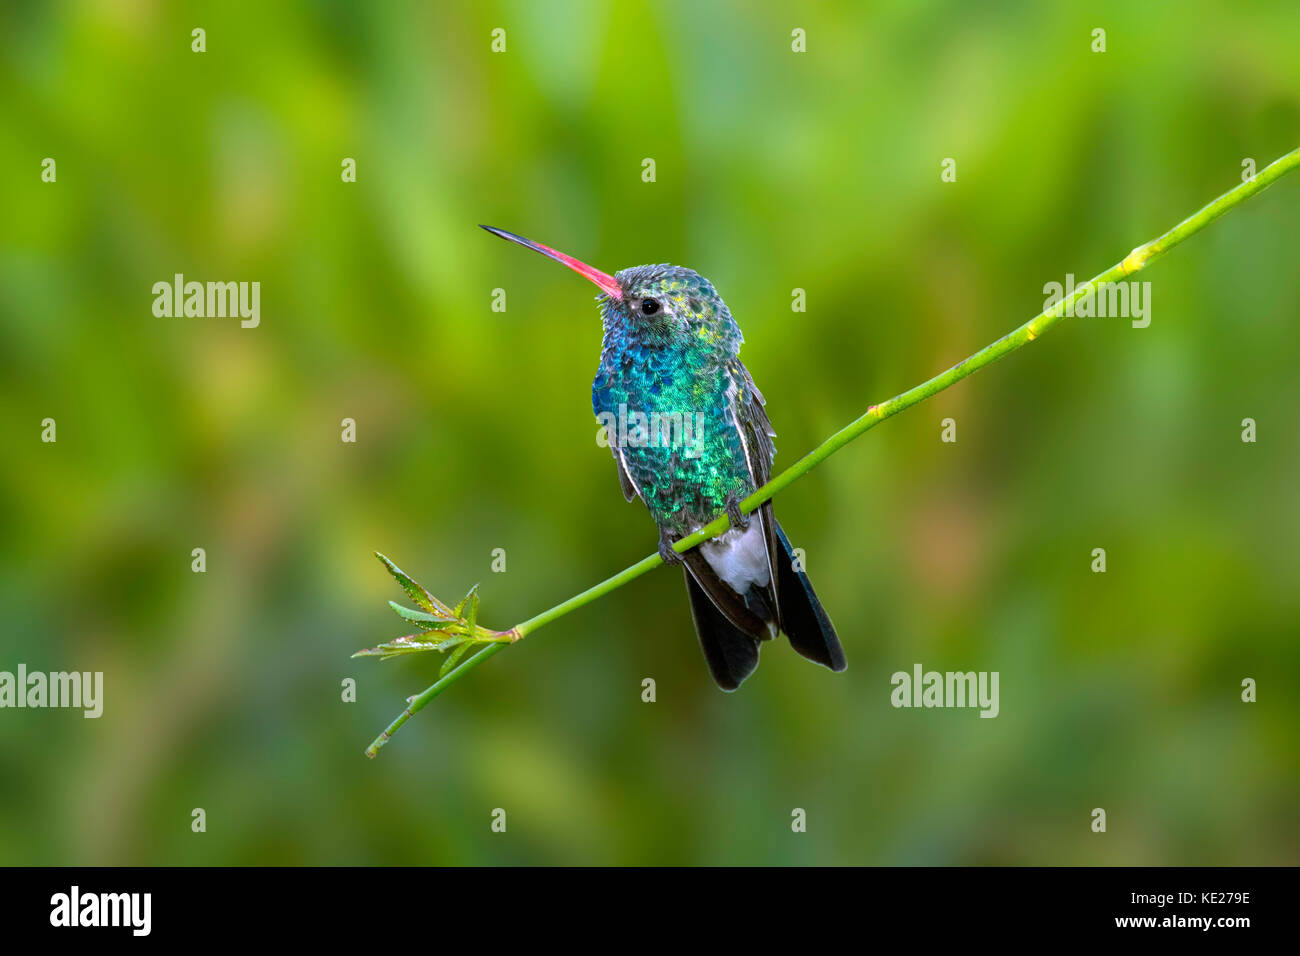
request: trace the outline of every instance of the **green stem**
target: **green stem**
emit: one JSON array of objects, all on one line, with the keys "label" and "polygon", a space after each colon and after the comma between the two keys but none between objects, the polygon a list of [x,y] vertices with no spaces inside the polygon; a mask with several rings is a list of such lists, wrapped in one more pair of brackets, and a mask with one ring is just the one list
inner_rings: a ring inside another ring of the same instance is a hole
[{"label": "green stem", "polygon": [[[1300,165],[1300,147],[1260,170],[1253,179],[1231,189],[1159,237],[1132,250],[1126,258],[1089,280],[1049,309],[1044,310],[1023,325],[944,372],[880,404],[869,407],[866,412],[741,502],[741,511],[748,514],[878,423],[940,392],[1000,358],[1024,346],[1062,320],[1072,305],[1098,285],[1132,275],[1231,209],[1262,190]],[[520,638],[609,593],[662,564],[659,554],[653,554],[598,584],[512,628]],[[473,655],[412,700],[409,706],[365,751],[371,758],[411,716],[469,671],[509,645],[495,642]],[[673,545],[681,553],[727,530],[730,520],[724,515]]]},{"label": "green stem", "polygon": [[460,679],[464,674],[509,645],[497,642],[488,644],[478,651],[458,664],[457,667],[408,702],[408,707],[366,748],[365,755],[372,759],[394,733],[409,719],[443,691],[448,686]]}]

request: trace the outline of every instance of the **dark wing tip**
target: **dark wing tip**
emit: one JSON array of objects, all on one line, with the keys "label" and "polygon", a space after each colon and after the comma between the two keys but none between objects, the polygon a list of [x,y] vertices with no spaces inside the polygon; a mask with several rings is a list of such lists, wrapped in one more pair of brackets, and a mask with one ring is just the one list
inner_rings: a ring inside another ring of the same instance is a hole
[{"label": "dark wing tip", "polygon": [[837,672],[843,672],[847,666],[846,658],[835,630],[805,573],[794,568],[792,548],[779,523],[774,522],[781,553],[777,558],[777,580],[782,629],[793,648],[803,657]]},{"label": "dark wing tip", "polygon": [[715,683],[725,692],[734,692],[758,666],[759,653],[757,640],[736,627],[716,606],[687,568],[685,575],[693,620],[704,655]]}]

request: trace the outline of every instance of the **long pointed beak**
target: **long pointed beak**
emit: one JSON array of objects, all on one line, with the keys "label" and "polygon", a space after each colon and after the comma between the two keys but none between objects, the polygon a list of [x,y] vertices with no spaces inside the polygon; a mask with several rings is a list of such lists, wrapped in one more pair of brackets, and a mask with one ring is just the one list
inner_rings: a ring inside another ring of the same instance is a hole
[{"label": "long pointed beak", "polygon": [[621,299],[623,293],[617,281],[611,276],[595,268],[556,250],[513,233],[482,224],[481,228],[502,238],[529,248],[565,265],[591,281],[614,299]]}]

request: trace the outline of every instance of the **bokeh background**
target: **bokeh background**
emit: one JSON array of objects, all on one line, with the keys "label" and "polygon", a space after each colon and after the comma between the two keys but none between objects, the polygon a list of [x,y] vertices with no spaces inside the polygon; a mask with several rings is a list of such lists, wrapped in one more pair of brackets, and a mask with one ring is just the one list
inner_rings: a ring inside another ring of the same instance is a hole
[{"label": "bokeh background", "polygon": [[[1239,181],[1245,157],[1261,165],[1300,144],[1300,12],[1293,1],[1063,4],[682,2],[174,3],[8,4],[0,16],[0,437],[0,669],[104,671],[104,717],[54,710],[0,711],[0,862],[13,864],[744,863],[1239,864],[1300,862],[1299,442],[1300,178],[1281,182],[1150,268],[1152,324],[1081,318],[868,434],[781,495],[776,506],[840,632],[851,668],[835,676],[774,645],[739,694],[712,687],[693,634],[679,572],[660,570],[549,627],[482,667],[410,722],[373,763],[361,750],[438,671],[439,659],[350,660],[351,651],[404,632],[385,602],[402,596],[371,554],[381,549],[445,599],[481,581],[485,622],[506,628],[652,552],[655,530],[641,506],[624,504],[589,408],[601,335],[589,286],[562,268],[480,232],[479,221],[519,231],[610,270],[650,261],[686,264],[713,278],[747,333],[743,356],[766,395],[783,467],[863,410],[956,362],[1040,310],[1045,282],[1092,275]],[[892,709],[890,674],[925,669],[999,671],[1002,715]],[[262,323],[154,317],[151,285],[178,272],[199,280],[260,280]],[[1258,680],[1259,702],[1240,702],[1242,678]],[[1108,810],[1108,833],[1090,832],[1092,808]],[[57,184],[40,182],[42,158],[57,159]],[[1108,573],[1090,572],[1094,547],[1107,548]],[[958,442],[939,442],[943,418],[957,419]],[[57,419],[57,444],[39,441],[43,418]],[[357,159],[358,182],[341,182],[342,158]],[[1258,421],[1258,443],[1240,441],[1244,417]],[[207,53],[190,52],[192,28],[206,29]],[[191,572],[192,548],[207,549],[207,573]],[[957,159],[957,182],[939,181],[944,157]],[[357,420],[357,443],[340,442],[343,418]],[[790,832],[794,807],[808,812],[807,833]],[[807,313],[790,311],[793,288],[806,289]],[[641,702],[643,678],[657,680],[657,703]],[[207,811],[207,833],[191,833],[193,808]],[[792,29],[806,29],[807,53],[791,52]],[[489,830],[496,807],[507,809],[507,833]],[[1094,27],[1107,30],[1107,52],[1090,51]]]}]

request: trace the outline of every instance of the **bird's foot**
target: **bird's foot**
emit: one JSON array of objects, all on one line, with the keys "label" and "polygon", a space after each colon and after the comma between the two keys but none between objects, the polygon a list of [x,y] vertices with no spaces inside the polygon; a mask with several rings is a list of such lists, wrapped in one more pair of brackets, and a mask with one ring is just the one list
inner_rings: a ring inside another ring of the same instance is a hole
[{"label": "bird's foot", "polygon": [[666,565],[675,566],[683,564],[685,560],[682,555],[673,549],[673,543],[665,532],[661,530],[660,532],[658,546],[658,554]]},{"label": "bird's foot", "polygon": [[750,517],[741,512],[739,500],[734,497],[729,497],[727,503],[726,512],[732,527],[743,531],[748,528]]}]

